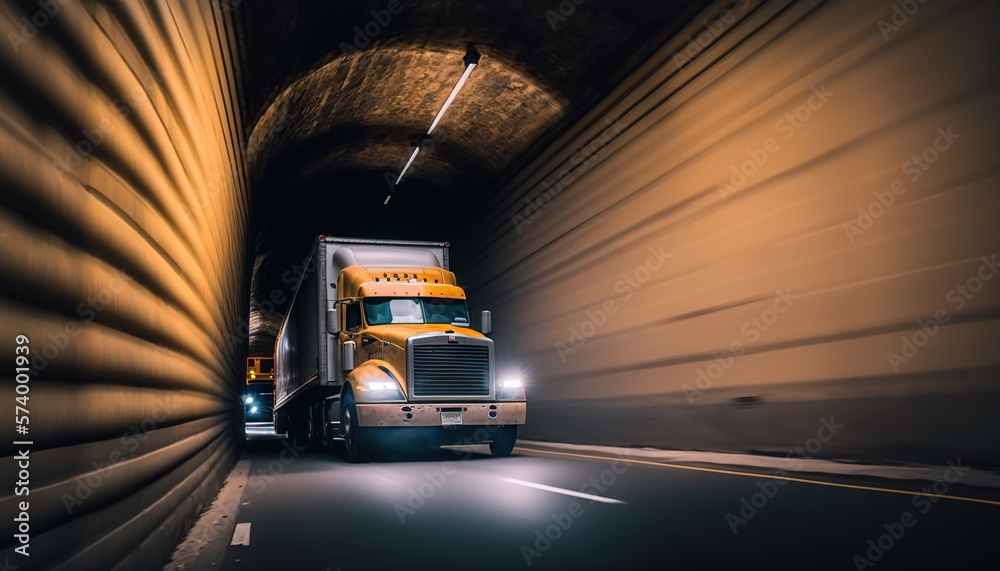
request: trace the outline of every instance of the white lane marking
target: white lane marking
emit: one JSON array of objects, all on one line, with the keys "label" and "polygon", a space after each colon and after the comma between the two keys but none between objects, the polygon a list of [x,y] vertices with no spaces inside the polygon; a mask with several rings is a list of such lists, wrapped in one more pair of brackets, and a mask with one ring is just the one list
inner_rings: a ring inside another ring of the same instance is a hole
[{"label": "white lane marking", "polygon": [[232,540],[230,545],[232,546],[239,545],[250,546],[250,535],[251,523],[238,523],[235,528]]},{"label": "white lane marking", "polygon": [[612,504],[625,504],[626,502],[611,498],[603,497],[546,485],[529,482],[511,478],[502,479],[507,482],[523,486],[551,492],[580,498],[593,501]]}]

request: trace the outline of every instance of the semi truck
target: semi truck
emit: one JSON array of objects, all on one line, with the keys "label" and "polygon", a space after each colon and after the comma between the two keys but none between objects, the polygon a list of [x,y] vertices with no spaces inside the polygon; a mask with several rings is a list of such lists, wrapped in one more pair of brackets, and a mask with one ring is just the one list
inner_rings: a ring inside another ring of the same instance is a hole
[{"label": "semi truck", "polygon": [[526,400],[522,378],[497,373],[490,311],[482,311],[480,332],[472,329],[465,292],[449,269],[448,243],[328,237],[316,238],[275,342],[274,432],[332,447],[342,442],[349,462],[364,462],[386,446],[418,447],[457,444],[488,444],[493,456],[508,456],[515,445],[518,427],[526,421]]}]

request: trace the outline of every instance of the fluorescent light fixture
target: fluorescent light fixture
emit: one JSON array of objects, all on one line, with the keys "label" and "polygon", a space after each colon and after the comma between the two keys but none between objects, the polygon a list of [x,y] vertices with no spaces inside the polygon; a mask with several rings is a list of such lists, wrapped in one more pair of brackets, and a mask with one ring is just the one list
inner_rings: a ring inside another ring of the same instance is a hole
[{"label": "fluorescent light fixture", "polygon": [[415,147],[415,148],[400,174],[395,184],[398,185],[413,162],[418,154],[420,150],[419,146]]},{"label": "fluorescent light fixture", "polygon": [[445,113],[453,102],[473,71],[477,64],[471,62],[466,68],[458,83],[456,85],[435,118],[426,134],[431,134],[437,126]]},{"label": "fluorescent light fixture", "polygon": [[[451,92],[443,105],[437,114],[427,132],[428,137],[435,130],[446,112],[455,100],[459,93],[466,83],[472,72],[479,63],[481,55],[470,42],[466,54],[463,58],[466,67],[460,79]],[[398,177],[394,186],[398,186],[414,161],[420,150],[419,142]],[[390,192],[383,204],[387,205],[391,199],[392,193]]]}]

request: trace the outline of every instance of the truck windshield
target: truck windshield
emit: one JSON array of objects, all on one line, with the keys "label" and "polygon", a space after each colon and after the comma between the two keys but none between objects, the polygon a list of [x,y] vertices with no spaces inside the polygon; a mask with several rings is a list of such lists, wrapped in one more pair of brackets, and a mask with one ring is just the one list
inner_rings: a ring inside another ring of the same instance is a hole
[{"label": "truck windshield", "polygon": [[364,303],[364,310],[366,319],[369,325],[428,323],[439,324],[452,324],[460,326],[469,326],[469,320],[466,302],[460,299],[433,298],[365,298]]}]

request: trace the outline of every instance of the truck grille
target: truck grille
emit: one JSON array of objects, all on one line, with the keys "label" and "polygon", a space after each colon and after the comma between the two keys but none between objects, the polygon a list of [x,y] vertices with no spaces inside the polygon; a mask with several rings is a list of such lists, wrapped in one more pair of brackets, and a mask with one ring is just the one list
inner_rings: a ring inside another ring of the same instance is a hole
[{"label": "truck grille", "polygon": [[490,396],[490,348],[486,346],[449,344],[450,345],[420,345],[413,347],[413,388],[414,396]]}]

